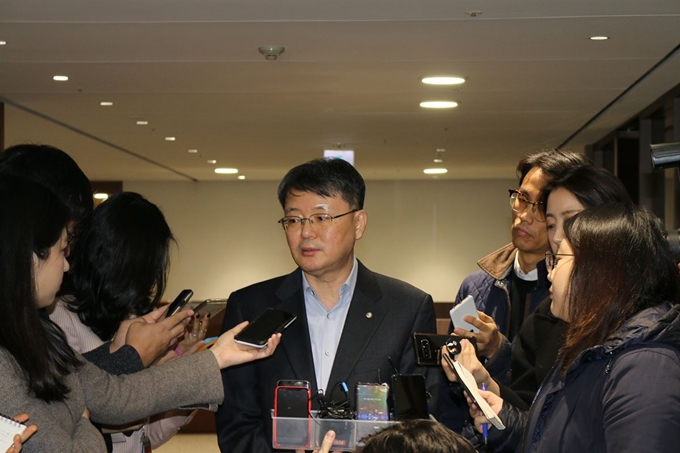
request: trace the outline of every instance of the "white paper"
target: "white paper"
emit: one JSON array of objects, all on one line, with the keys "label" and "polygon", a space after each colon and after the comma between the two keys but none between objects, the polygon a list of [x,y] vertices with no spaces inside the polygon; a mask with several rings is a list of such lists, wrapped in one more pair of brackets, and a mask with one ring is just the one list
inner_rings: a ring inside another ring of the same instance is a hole
[{"label": "white paper", "polygon": [[459,362],[455,361],[451,361],[454,370],[461,383],[465,388],[467,392],[489,421],[493,426],[500,430],[504,430],[505,426],[497,415],[482,396],[479,394],[476,381],[473,375]]}]

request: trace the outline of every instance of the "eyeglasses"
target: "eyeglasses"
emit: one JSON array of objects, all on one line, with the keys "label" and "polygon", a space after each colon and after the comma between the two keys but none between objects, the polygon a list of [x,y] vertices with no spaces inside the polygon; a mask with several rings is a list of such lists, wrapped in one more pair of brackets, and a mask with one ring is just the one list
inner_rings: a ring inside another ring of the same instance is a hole
[{"label": "eyeglasses", "polygon": [[551,252],[546,252],[545,255],[545,259],[546,265],[548,272],[551,272],[556,266],[558,262],[557,256],[575,256],[572,254],[558,254]]},{"label": "eyeglasses", "polygon": [[315,214],[306,218],[302,217],[288,216],[284,217],[278,221],[286,232],[293,232],[301,230],[306,221],[317,230],[324,230],[330,228],[334,220],[358,211],[360,209],[354,209],[345,213],[334,216],[327,214]]},{"label": "eyeglasses", "polygon": [[510,201],[510,205],[513,211],[520,213],[526,210],[529,205],[531,205],[533,215],[536,221],[543,222],[545,221],[545,213],[540,205],[544,204],[540,201],[535,202],[529,200],[525,195],[517,190],[513,189],[509,189]]}]

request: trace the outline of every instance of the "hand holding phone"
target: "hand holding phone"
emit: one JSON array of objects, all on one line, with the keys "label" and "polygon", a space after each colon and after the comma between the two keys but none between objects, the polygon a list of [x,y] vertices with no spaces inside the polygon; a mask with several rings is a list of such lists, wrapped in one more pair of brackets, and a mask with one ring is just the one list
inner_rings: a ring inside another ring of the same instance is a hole
[{"label": "hand holding phone", "polygon": [[[423,333],[417,333],[413,332],[412,336],[415,354],[418,366],[440,366],[441,362],[441,347],[446,346],[451,354],[458,354],[461,350],[460,342],[463,338],[456,335],[446,335]],[[469,338],[469,341],[476,347],[476,338]]]},{"label": "hand holding phone", "polygon": [[257,348],[264,348],[268,340],[273,334],[282,332],[286,328],[298,317],[295,314],[270,307],[261,314],[235,337],[235,342]]},{"label": "hand holding phone", "polygon": [[175,299],[170,305],[166,313],[166,319],[172,316],[184,308],[194,294],[191,289],[186,289],[181,291]]},{"label": "hand holding phone", "polygon": [[478,319],[478,312],[472,295],[468,295],[464,300],[450,310],[450,315],[454,328],[461,328],[475,333],[479,333],[479,329],[463,320],[464,316],[468,315]]}]

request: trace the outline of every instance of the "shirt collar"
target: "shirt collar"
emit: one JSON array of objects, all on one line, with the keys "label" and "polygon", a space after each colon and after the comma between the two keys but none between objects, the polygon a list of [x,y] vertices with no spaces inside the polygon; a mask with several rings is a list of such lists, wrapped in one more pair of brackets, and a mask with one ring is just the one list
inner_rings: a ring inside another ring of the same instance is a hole
[{"label": "shirt collar", "polygon": [[519,249],[515,255],[514,264],[513,263],[515,275],[519,278],[526,281],[538,281],[538,272],[537,268],[527,273],[523,272],[519,263],[519,256],[520,252]]},{"label": "shirt collar", "polygon": [[[358,273],[358,260],[354,256],[352,269],[348,277],[341,287],[339,297],[339,302],[334,309],[343,304],[351,301],[356,285]],[[304,272],[302,272],[303,290],[305,294],[315,294],[309,283]],[[350,297],[344,297],[347,293]]]}]

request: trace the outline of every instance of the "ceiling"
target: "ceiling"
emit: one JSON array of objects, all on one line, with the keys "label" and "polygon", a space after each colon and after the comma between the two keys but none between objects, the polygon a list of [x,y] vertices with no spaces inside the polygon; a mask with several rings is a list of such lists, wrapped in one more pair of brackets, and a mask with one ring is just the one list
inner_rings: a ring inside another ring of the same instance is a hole
[{"label": "ceiling", "polygon": [[[421,171],[433,165],[437,149],[444,149],[443,164],[449,171],[442,179],[509,178],[518,159],[528,153],[561,145],[577,151],[616,128],[680,82],[680,37],[680,0],[553,1],[535,0],[118,0],[0,0],[0,50],[0,101],[5,102],[5,146],[28,141],[52,144],[70,153],[92,180],[235,180],[235,175],[215,175],[214,167],[235,167],[249,180],[277,180],[292,166],[322,155],[322,149],[355,149],[356,165],[366,179],[431,179]],[[419,79],[433,75],[457,75],[468,79],[458,87],[425,86]],[[664,62],[571,139],[566,140],[665,57]],[[460,106],[450,110],[425,110],[418,103],[425,100],[455,100]],[[286,51],[275,61],[266,61],[257,48],[266,45],[283,45]],[[68,82],[52,81],[55,74],[68,75]],[[610,36],[608,41],[590,41],[593,35]],[[112,107],[101,107],[100,101],[114,102]],[[145,126],[136,125],[137,119],[150,122]]]}]

